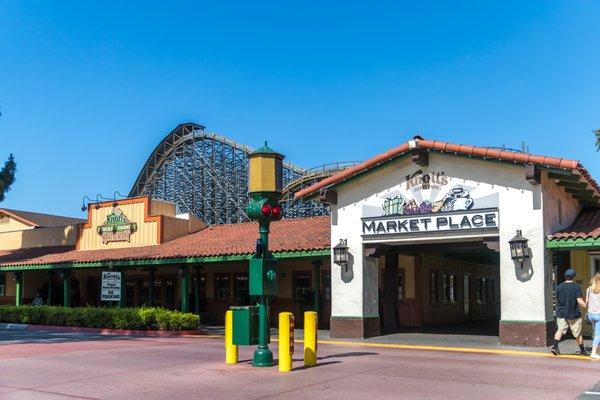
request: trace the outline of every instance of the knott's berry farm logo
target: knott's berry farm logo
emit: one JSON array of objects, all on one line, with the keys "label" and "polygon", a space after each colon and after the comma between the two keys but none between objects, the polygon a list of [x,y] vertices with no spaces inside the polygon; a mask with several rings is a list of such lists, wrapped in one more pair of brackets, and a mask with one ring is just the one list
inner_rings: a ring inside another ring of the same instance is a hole
[{"label": "knott's berry farm logo", "polygon": [[122,210],[118,208],[113,208],[113,210],[106,218],[106,223],[97,227],[97,231],[101,236],[103,244],[106,244],[110,242],[130,241],[131,234],[137,230],[137,223],[128,221],[130,220],[124,215]]},{"label": "knott's berry farm logo", "polygon": [[458,211],[463,211],[470,210],[474,205],[474,201],[471,197],[470,192],[461,185],[455,185],[449,189],[445,188],[451,183],[451,179],[442,172],[423,173],[421,169],[410,175],[406,176],[405,188],[412,198],[406,197],[401,194],[392,197],[386,198],[383,204],[384,215],[406,215],[425,214],[441,212]]},{"label": "knott's berry farm logo", "polygon": [[406,189],[409,190],[413,188],[419,188],[423,190],[433,188],[439,188],[448,184],[449,178],[442,172],[423,173],[423,170],[419,170],[410,175],[406,175]]}]

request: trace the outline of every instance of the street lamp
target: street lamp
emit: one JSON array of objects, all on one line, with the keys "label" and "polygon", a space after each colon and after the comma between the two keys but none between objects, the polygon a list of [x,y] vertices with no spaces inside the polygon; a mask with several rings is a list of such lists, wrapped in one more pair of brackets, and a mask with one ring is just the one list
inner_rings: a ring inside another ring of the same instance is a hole
[{"label": "street lamp", "polygon": [[264,146],[249,154],[249,202],[246,210],[249,218],[259,223],[259,238],[256,244],[256,252],[249,262],[249,294],[258,306],[258,346],[254,353],[253,360],[253,367],[273,366],[273,355],[268,345],[270,340],[269,319],[268,305],[277,295],[277,262],[269,250],[268,241],[270,222],[282,219],[282,206],[278,203],[283,187],[282,161],[284,156],[271,149],[265,141]]},{"label": "street lamp", "polygon": [[341,266],[344,266],[347,272],[348,258],[348,252],[347,239],[340,239],[340,242],[333,248],[334,254],[334,263]]},{"label": "street lamp", "polygon": [[519,262],[522,268],[525,261],[530,258],[528,243],[528,239],[522,236],[522,232],[520,229],[516,231],[516,236],[512,238],[509,242],[511,254],[511,259],[514,261]]}]

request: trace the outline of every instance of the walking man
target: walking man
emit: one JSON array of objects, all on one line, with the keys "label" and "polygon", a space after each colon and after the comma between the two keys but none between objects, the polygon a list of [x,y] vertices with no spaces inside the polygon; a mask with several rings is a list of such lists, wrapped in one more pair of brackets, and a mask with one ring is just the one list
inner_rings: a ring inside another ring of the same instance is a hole
[{"label": "walking man", "polygon": [[565,273],[565,281],[558,286],[556,290],[556,307],[557,329],[551,351],[555,355],[560,355],[559,347],[559,343],[563,335],[570,329],[580,348],[580,355],[587,355],[583,342],[582,331],[582,317],[579,306],[586,308],[586,304],[583,299],[581,287],[573,281],[576,274],[573,269],[568,269]]}]

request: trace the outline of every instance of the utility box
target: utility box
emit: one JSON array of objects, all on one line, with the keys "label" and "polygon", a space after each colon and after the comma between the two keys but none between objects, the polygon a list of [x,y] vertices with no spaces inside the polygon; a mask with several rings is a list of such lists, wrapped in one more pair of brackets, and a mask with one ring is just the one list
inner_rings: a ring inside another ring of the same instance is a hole
[{"label": "utility box", "polygon": [[234,345],[254,345],[258,344],[258,317],[259,315],[258,306],[235,306],[230,308],[232,310],[233,318],[233,332],[232,341]]},{"label": "utility box", "polygon": [[251,258],[249,265],[249,292],[250,296],[277,296],[277,261],[273,258]]}]

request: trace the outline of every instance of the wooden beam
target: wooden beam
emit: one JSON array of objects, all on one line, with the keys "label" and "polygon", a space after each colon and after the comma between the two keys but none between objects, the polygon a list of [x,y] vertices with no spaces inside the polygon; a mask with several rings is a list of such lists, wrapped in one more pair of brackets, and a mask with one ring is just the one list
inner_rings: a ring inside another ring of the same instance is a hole
[{"label": "wooden beam", "polygon": [[580,176],[576,175],[573,174],[569,172],[569,174],[560,174],[556,172],[549,172],[547,176],[551,179],[559,180],[563,181],[578,182],[580,181]]},{"label": "wooden beam", "polygon": [[526,179],[529,183],[533,185],[537,185],[540,184],[541,180],[541,169],[533,165],[526,165],[525,169],[525,173]]},{"label": "wooden beam", "polygon": [[420,148],[416,148],[412,150],[411,157],[412,162],[420,166],[428,166],[429,164],[429,153],[424,149]]},{"label": "wooden beam", "polygon": [[562,187],[568,188],[579,189],[587,189],[588,185],[587,183],[581,182],[560,181],[559,182],[558,180],[557,184]]},{"label": "wooden beam", "polygon": [[321,202],[329,205],[333,205],[337,204],[337,192],[333,190],[325,189],[321,189],[320,191],[317,199]]}]

